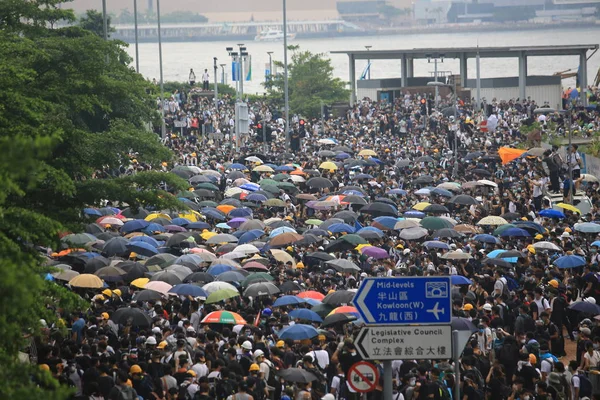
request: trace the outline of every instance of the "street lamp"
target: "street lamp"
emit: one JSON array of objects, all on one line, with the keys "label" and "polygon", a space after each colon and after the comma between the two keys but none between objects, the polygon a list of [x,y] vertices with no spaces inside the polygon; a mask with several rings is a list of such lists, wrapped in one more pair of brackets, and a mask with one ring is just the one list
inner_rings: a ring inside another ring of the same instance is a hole
[{"label": "street lamp", "polygon": [[559,113],[567,116],[568,147],[567,152],[568,175],[569,177],[569,204],[573,205],[574,187],[572,165],[570,159],[570,153],[572,145],[572,134],[571,129],[572,121],[572,117],[571,113],[567,110],[558,110],[547,107],[542,108],[538,108],[534,110],[534,114],[548,114]]},{"label": "street lamp", "polygon": [[227,65],[225,64],[219,64],[221,68],[221,83],[224,84],[225,84],[225,76],[224,67]]},{"label": "street lamp", "polygon": [[272,64],[272,57],[273,51],[268,51],[267,53],[269,57],[269,73],[268,80],[269,80],[273,79],[271,78],[273,73]]},{"label": "street lamp", "polygon": [[138,34],[138,30],[137,9],[137,0],[134,0],[134,26],[135,46],[135,50],[136,68],[136,72],[139,73],[139,49]]},{"label": "street lamp", "polygon": [[[368,63],[367,68],[368,68],[367,73],[368,73],[368,77],[369,81],[371,79],[370,68],[370,56],[368,59]],[[368,45],[364,46],[368,52],[369,52],[372,47],[371,45]]]},{"label": "street lamp", "polygon": [[[437,92],[439,87],[448,87],[453,90],[454,98],[453,106],[454,118],[454,124],[457,124],[457,117],[458,97],[456,89],[456,80],[457,79],[453,78],[453,85],[446,84],[437,81],[433,81],[427,82],[427,86],[431,86],[435,87],[436,91],[436,99],[437,97]],[[456,129],[454,133],[454,158],[453,177],[456,178],[458,171],[458,148],[457,137],[458,129]]]},{"label": "street lamp", "polygon": [[[438,82],[437,81],[438,74],[437,65],[439,59],[442,64],[444,60],[444,55],[427,55],[427,59],[428,63],[431,63],[432,58],[434,62],[434,82]],[[436,86],[435,91],[435,107],[437,110],[438,104],[438,86],[434,85],[430,85],[432,86]]]},{"label": "street lamp", "polygon": [[217,73],[218,75],[217,57],[213,57],[214,69],[214,98],[215,108],[217,112],[218,110],[218,88]]},{"label": "street lamp", "polygon": [[162,115],[161,136],[164,139],[166,136],[166,127],[165,122],[163,98],[164,94],[163,79],[163,72],[162,49],[161,29],[160,8],[160,0],[157,0],[157,19],[158,35],[159,57],[160,81],[160,94]]},{"label": "street lamp", "polygon": [[287,48],[287,19],[286,0],[283,0],[283,25],[284,47],[284,108],[285,122],[286,144],[286,149],[290,146],[289,122],[289,100],[288,77],[288,71]]},{"label": "street lamp", "polygon": [[240,85],[240,98],[243,103],[244,88],[243,90],[244,78],[244,67],[243,63],[245,59],[245,58],[248,54],[246,51],[246,47],[244,47],[244,44],[238,44],[240,58],[239,59],[239,63],[240,75],[239,79]]}]

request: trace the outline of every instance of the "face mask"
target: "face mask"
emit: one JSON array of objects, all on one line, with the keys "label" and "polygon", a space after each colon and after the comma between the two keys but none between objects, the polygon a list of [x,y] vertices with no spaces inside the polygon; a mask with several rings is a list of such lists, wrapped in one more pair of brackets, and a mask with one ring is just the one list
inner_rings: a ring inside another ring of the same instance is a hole
[{"label": "face mask", "polygon": [[530,400],[530,396],[525,396],[524,395],[523,400]]},{"label": "face mask", "polygon": [[416,378],[411,378],[409,381],[409,385],[411,386],[415,386],[416,384]]},{"label": "face mask", "polygon": [[526,339],[522,339],[519,341],[523,344],[527,343],[526,342]]},{"label": "face mask", "polygon": [[600,347],[600,345],[596,344],[593,344],[593,346],[594,350],[598,350]]}]

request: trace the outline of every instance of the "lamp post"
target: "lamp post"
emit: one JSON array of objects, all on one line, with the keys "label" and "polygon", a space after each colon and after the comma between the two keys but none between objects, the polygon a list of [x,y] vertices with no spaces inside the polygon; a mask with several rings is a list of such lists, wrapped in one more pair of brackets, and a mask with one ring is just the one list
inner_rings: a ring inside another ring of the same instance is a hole
[{"label": "lamp post", "polygon": [[221,68],[221,83],[224,84],[225,84],[225,76],[224,67],[227,65],[225,64],[219,64]]},{"label": "lamp post", "polygon": [[245,77],[243,76],[244,74],[244,68],[243,63],[245,59],[245,56],[247,56],[246,49],[243,44],[238,44],[239,52],[239,65],[238,63],[240,75],[239,77],[240,89],[240,99],[243,103],[243,98],[244,92],[243,85]]},{"label": "lamp post", "polygon": [[136,72],[139,73],[139,50],[138,33],[137,4],[137,0],[134,0],[134,25],[135,47],[135,52],[136,68]]},{"label": "lamp post", "polygon": [[104,39],[107,40],[108,40],[108,32],[107,9],[106,0],[102,0],[103,23],[103,31]]},{"label": "lamp post", "polygon": [[[367,71],[369,81],[371,79],[370,66],[370,56],[368,59],[368,63],[367,67],[368,69]],[[369,52],[372,47],[371,45],[368,45],[364,46],[368,52]]]},{"label": "lamp post", "polygon": [[218,75],[217,57],[213,57],[214,71],[214,98],[215,108],[217,112],[218,110],[218,88],[217,73]]},{"label": "lamp post", "polygon": [[[438,61],[439,59],[442,64],[444,59],[444,55],[428,55],[427,57],[428,63],[431,63],[432,58],[434,62],[434,82],[439,82],[437,81],[438,75],[438,71],[437,67]],[[429,85],[431,86],[435,86],[435,99],[434,101],[435,107],[437,110],[438,104],[438,85]]]},{"label": "lamp post", "polygon": [[[457,117],[458,95],[456,89],[456,80],[453,76],[453,85],[444,84],[444,83],[436,81],[427,82],[427,86],[434,86],[436,90],[436,95],[439,87],[448,87],[453,91],[454,97],[453,106],[454,120],[454,124],[457,124]],[[458,171],[458,140],[457,142],[458,125],[454,135],[454,156],[453,177],[456,178]]]},{"label": "lamp post", "polygon": [[158,37],[159,55],[160,89],[160,94],[162,115],[161,136],[164,139],[166,136],[166,129],[164,111],[164,102],[163,95],[164,97],[163,76],[163,72],[162,49],[161,28],[160,11],[160,0],[157,0],[157,17]]},{"label": "lamp post", "polygon": [[273,51],[268,51],[267,53],[269,57],[269,73],[268,80],[271,80],[272,78],[273,71],[272,66],[272,57]]},{"label": "lamp post", "polygon": [[287,19],[286,0],[283,0],[283,24],[284,46],[284,105],[285,125],[286,149],[290,146],[289,120],[289,100],[288,77],[288,71],[287,48]]},{"label": "lamp post", "polygon": [[538,108],[534,110],[534,114],[548,114],[559,113],[567,116],[567,128],[568,138],[567,161],[568,166],[569,188],[569,199],[568,203],[572,205],[573,203],[573,197],[575,193],[574,189],[573,172],[572,165],[570,159],[570,153],[572,145],[572,134],[571,129],[572,121],[572,117],[571,113],[567,110],[558,110],[551,108],[545,108]]},{"label": "lamp post", "polygon": [[226,47],[226,51],[227,51],[229,56],[232,58],[232,62],[236,63],[235,75],[237,76],[236,85],[236,102],[239,101],[239,79],[240,81],[239,74],[239,67],[237,63],[238,61],[238,52],[233,51],[233,47]]}]

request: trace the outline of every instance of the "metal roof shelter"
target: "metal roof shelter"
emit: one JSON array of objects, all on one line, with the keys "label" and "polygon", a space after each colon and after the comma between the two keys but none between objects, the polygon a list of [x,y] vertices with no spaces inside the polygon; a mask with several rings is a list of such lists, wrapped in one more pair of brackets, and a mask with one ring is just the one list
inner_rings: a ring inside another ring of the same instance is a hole
[{"label": "metal roof shelter", "polygon": [[[519,46],[511,47],[471,47],[449,48],[430,48],[395,50],[364,50],[332,51],[333,54],[347,54],[349,58],[349,77],[352,92],[351,103],[356,103],[356,60],[401,59],[401,81],[404,88],[408,77],[414,77],[413,59],[422,59],[445,58],[460,59],[460,74],[462,86],[467,87],[467,59],[476,58],[478,53],[481,58],[519,58],[519,90],[520,98],[526,98],[527,75],[527,63],[528,57],[545,56],[579,56],[580,76],[582,82],[587,82],[587,54],[590,50],[595,52],[599,49],[599,44],[578,44],[574,45]],[[582,99],[587,103],[585,95]]]}]

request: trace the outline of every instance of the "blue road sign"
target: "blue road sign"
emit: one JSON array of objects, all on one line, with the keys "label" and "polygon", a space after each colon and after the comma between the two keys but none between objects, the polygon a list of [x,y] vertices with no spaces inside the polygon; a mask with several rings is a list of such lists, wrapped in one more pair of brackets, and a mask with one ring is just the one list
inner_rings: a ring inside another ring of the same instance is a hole
[{"label": "blue road sign", "polygon": [[379,325],[390,324],[398,325],[419,324],[449,324],[452,318],[451,289],[450,276],[442,277],[409,277],[387,278],[365,278],[354,298],[353,302],[366,324],[375,324]]}]

